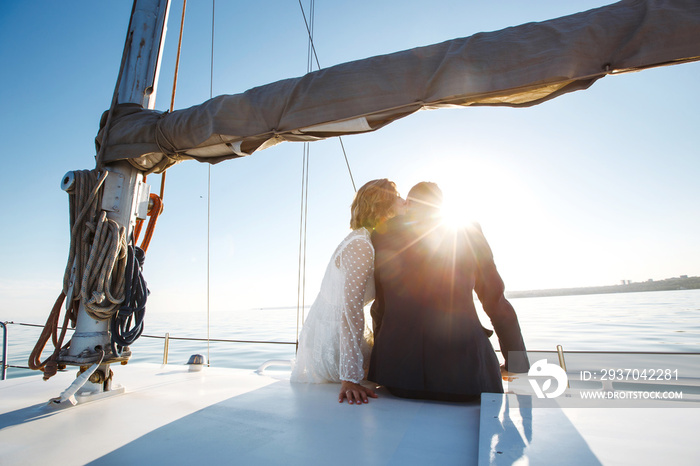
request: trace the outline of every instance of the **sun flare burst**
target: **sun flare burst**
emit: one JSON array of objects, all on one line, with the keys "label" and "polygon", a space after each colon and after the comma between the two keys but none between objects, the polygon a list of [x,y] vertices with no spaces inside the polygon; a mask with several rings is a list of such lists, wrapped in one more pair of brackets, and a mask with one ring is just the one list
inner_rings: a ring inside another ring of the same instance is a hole
[{"label": "sun flare burst", "polygon": [[440,212],[442,224],[454,229],[462,228],[472,221],[467,214],[463,206],[460,206],[457,202],[446,201],[442,206]]}]

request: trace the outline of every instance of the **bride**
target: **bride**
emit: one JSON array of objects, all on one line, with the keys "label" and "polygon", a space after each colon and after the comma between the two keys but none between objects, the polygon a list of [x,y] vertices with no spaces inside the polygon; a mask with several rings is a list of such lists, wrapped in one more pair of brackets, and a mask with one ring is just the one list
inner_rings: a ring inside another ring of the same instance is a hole
[{"label": "bride", "polygon": [[358,190],[352,203],[350,225],[352,230],[336,249],[329,263],[318,295],[311,308],[300,335],[297,356],[291,375],[291,382],[312,383],[341,382],[339,402],[347,399],[350,404],[368,403],[368,397],[377,397],[373,390],[359,384],[365,377],[370,355],[369,330],[365,331],[364,306],[374,299],[374,250],[370,238],[371,231],[396,214],[404,205],[394,183],[386,179],[379,179],[368,182]]}]

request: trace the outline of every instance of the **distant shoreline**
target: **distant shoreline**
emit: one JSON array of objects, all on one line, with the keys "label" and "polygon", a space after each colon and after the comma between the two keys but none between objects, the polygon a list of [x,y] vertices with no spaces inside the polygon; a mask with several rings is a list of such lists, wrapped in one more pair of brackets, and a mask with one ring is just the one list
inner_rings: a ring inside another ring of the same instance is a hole
[{"label": "distant shoreline", "polygon": [[555,289],[520,291],[514,291],[506,292],[506,298],[513,298],[544,297],[560,296],[579,295],[636,292],[680,290],[691,289],[700,289],[700,277],[683,277],[670,278],[662,280],[651,280],[644,282],[629,282],[621,285]]}]

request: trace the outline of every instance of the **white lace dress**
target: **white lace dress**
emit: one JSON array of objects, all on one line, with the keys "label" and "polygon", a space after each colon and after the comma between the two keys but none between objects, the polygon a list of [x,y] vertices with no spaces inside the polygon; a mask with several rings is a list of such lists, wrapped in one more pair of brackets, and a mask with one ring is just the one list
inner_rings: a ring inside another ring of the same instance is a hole
[{"label": "white lace dress", "polygon": [[291,375],[292,382],[313,383],[349,381],[359,383],[365,376],[365,371],[369,361],[370,347],[367,339],[364,312],[364,306],[374,299],[374,251],[368,230],[361,228],[351,232],[340,244],[331,258],[321,285],[320,291],[308,314],[300,335],[297,356]]}]

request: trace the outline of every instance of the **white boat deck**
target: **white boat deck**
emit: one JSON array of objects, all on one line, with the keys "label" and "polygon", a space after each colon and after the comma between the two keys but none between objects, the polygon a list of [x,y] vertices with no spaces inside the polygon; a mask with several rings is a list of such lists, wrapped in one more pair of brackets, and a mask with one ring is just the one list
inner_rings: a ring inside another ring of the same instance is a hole
[{"label": "white boat deck", "polygon": [[331,464],[337,465],[448,464],[699,464],[700,444],[695,440],[696,402],[678,409],[673,402],[665,402],[664,408],[619,409],[565,408],[533,408],[527,396],[484,394],[480,403],[446,403],[398,399],[381,390],[378,397],[362,407],[338,403],[336,384],[312,385],[290,384],[284,372],[279,376],[259,375],[249,370],[206,368],[200,372],[188,372],[186,366],[138,364],[114,367],[115,380],[126,387],[125,393],[63,408],[47,404],[48,399],[59,395],[74,379],[75,370],[64,371],[45,383],[37,376],[0,381],[0,465],[52,463],[57,464],[192,464],[216,461],[231,464]]}]

